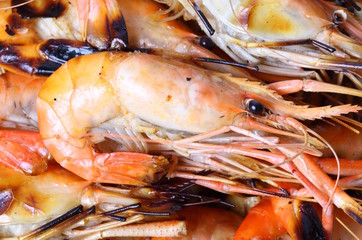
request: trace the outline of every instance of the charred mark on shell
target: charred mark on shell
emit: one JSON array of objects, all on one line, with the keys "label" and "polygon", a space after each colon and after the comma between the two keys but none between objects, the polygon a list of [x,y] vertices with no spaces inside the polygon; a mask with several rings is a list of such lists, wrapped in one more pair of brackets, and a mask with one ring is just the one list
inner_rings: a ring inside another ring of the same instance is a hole
[{"label": "charred mark on shell", "polygon": [[186,81],[191,81],[192,78],[190,77],[186,77]]},{"label": "charred mark on shell", "polygon": [[[97,47],[99,51],[108,50],[120,50],[127,49],[128,47],[128,34],[126,26],[125,20],[122,14],[120,14],[120,17],[112,18],[108,16],[105,22],[107,31],[106,36],[103,36],[103,43],[99,44],[94,43],[90,42],[93,46]],[[88,42],[90,39],[88,36],[87,38]]]},{"label": "charred mark on shell", "polygon": [[6,33],[10,36],[14,36],[15,34],[15,32],[10,28],[8,24],[7,23],[5,30]]},{"label": "charred mark on shell", "polygon": [[316,212],[313,207],[309,203],[305,202],[302,202],[299,206],[299,210],[301,214],[301,222],[303,231],[303,239],[326,239],[326,235],[323,228],[322,224]]},{"label": "charred mark on shell", "polygon": [[16,8],[17,11],[22,18],[29,18],[46,17],[50,17],[55,18],[59,17],[64,13],[68,6],[68,1],[66,0],[41,1],[36,1],[25,4],[22,3],[27,2],[23,0],[11,0],[12,6],[20,5],[18,4],[24,4],[20,6]]},{"label": "charred mark on shell", "polygon": [[39,48],[40,52],[46,56],[46,58],[50,60],[59,64],[63,64],[71,59],[79,56],[86,55],[98,52],[98,50],[87,43],[74,40],[56,39],[50,39],[43,42]]},{"label": "charred mark on shell", "polygon": [[1,215],[7,212],[7,211],[11,205],[14,199],[14,198],[13,194],[11,190],[2,190],[4,191],[0,191],[0,215]]},{"label": "charred mark on shell", "polygon": [[125,20],[122,14],[121,13],[121,17],[117,19],[111,21],[110,28],[110,35],[112,39],[111,44],[111,49],[120,49],[127,48],[128,46],[128,34]]},{"label": "charred mark on shell", "polygon": [[[26,73],[44,76],[49,76],[63,64],[69,60],[76,57],[93,53],[97,52],[98,50],[90,46],[89,44],[77,41],[57,39],[58,40],[51,39],[44,42],[39,46],[39,50],[41,53],[38,58],[28,58],[23,56],[21,50],[14,45],[8,44],[0,44],[0,60],[1,64],[8,65],[20,70]],[[42,54],[46,57],[41,57]]]},{"label": "charred mark on shell", "polygon": [[24,72],[29,74],[33,74],[45,76],[48,76],[61,66],[61,64],[51,61],[44,59],[39,56],[39,58],[27,58],[23,56],[20,50],[16,46],[8,44],[0,44],[0,60],[1,64],[11,66]]},{"label": "charred mark on shell", "polygon": [[61,66],[59,63],[47,60],[43,60],[37,67],[35,67],[33,72],[31,73],[33,74],[43,76],[49,76]]}]

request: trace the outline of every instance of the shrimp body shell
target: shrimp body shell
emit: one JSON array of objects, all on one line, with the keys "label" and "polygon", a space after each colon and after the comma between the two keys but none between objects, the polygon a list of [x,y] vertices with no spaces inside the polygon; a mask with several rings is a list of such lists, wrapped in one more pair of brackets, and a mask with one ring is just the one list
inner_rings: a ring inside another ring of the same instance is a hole
[{"label": "shrimp body shell", "polygon": [[242,95],[240,89],[236,86],[221,80],[217,75],[213,75],[209,72],[187,65],[166,60],[146,54],[136,54],[129,57],[119,65],[119,69],[116,77],[111,80],[113,86],[120,103],[128,110],[136,116],[150,123],[170,129],[197,133],[209,131],[222,126],[231,125],[236,115],[241,111]]},{"label": "shrimp body shell", "polygon": [[[139,53],[128,54],[107,52],[82,57],[70,61],[51,76],[44,85],[40,93],[40,98],[46,101],[60,118],[65,128],[73,135],[85,128],[92,128],[103,122],[130,113],[138,118],[154,125],[170,129],[197,133],[212,130],[222,126],[231,125],[236,116],[242,111],[242,92],[236,84],[225,82],[215,74],[186,64],[163,59],[160,57]],[[84,73],[84,69],[80,68],[86,62],[89,70]]]}]

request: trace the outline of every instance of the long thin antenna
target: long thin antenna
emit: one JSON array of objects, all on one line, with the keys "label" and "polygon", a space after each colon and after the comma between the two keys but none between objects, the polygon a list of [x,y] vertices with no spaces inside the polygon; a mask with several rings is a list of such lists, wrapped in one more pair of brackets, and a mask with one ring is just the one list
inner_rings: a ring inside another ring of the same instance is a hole
[{"label": "long thin antenna", "polygon": [[212,26],[204,14],[196,3],[194,3],[190,0],[187,1],[190,3],[191,7],[192,6],[199,17],[209,32],[210,35],[213,35],[215,32],[214,28]]}]

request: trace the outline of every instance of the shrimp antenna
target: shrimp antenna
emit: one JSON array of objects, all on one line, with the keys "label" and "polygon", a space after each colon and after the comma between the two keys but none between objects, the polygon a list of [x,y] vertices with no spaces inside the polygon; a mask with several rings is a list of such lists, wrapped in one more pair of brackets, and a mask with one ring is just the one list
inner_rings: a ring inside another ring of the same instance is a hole
[{"label": "shrimp antenna", "polygon": [[83,212],[83,207],[84,206],[80,205],[74,208],[57,218],[41,226],[27,234],[28,235],[23,236],[23,238],[28,238],[35,235],[39,233],[47,230],[65,221],[70,218]]},{"label": "shrimp antenna", "polygon": [[169,212],[159,212],[143,211],[135,211],[134,213],[143,215],[152,216],[169,216],[172,214]]},{"label": "shrimp antenna", "polygon": [[239,63],[231,61],[223,60],[219,59],[205,58],[192,58],[192,60],[199,61],[207,62],[210,63],[221,64],[233,66],[249,69],[256,71],[259,71],[259,67],[257,66],[251,66],[243,63]]},{"label": "shrimp antenna", "polygon": [[269,191],[256,188],[253,188],[253,190],[254,190],[261,193],[267,194],[271,196],[281,197],[282,198],[294,198],[292,197],[291,197],[289,193],[285,193],[283,190],[283,193],[280,193]]},{"label": "shrimp antenna", "polygon": [[327,204],[328,208],[332,203],[333,197],[338,186],[338,184],[340,177],[340,171],[341,171],[340,167],[340,163],[339,158],[337,154],[331,145],[321,136],[317,133],[311,129],[308,128],[307,131],[312,134],[318,138],[330,149],[336,160],[337,166],[337,176],[335,182],[334,189],[333,187],[332,193]]},{"label": "shrimp antenna", "polygon": [[108,217],[112,219],[117,221],[124,222],[128,219],[126,218],[121,216],[113,215],[107,215]]},{"label": "shrimp antenna", "polygon": [[214,28],[212,26],[204,14],[196,3],[194,3],[190,0],[188,0],[189,3],[193,8],[205,26],[209,32],[210,35],[213,35],[215,32]]},{"label": "shrimp antenna", "polygon": [[134,204],[123,207],[116,209],[106,212],[99,214],[103,216],[106,215],[111,215],[121,212],[126,211],[132,209],[140,208],[141,206],[141,204],[139,203],[135,203],[137,204]]},{"label": "shrimp antenna", "polygon": [[336,50],[336,49],[328,45],[316,40],[313,40],[309,39],[309,40],[313,45],[328,51],[331,53],[335,52]]}]

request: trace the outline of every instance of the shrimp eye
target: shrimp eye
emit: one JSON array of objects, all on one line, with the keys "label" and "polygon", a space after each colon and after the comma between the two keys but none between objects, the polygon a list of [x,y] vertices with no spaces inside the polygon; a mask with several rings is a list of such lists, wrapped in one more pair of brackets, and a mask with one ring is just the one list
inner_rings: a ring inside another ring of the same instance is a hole
[{"label": "shrimp eye", "polygon": [[249,100],[247,103],[247,107],[248,111],[254,114],[256,114],[261,115],[264,111],[264,106],[259,102],[255,100]]},{"label": "shrimp eye", "polygon": [[199,45],[209,50],[212,50],[214,48],[214,44],[212,40],[207,36],[203,36],[200,38]]}]

